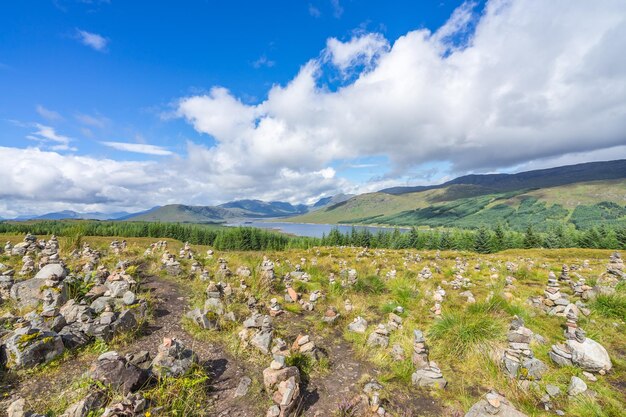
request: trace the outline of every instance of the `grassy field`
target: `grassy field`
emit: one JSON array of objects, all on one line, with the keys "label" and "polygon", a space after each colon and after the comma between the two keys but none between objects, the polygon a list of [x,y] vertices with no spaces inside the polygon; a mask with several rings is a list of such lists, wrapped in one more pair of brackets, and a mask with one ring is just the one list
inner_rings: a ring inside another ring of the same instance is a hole
[{"label": "grassy field", "polygon": [[[348,354],[375,370],[375,374],[364,375],[358,386],[374,376],[384,386],[385,402],[390,410],[401,410],[403,398],[429,396],[444,408],[441,415],[453,416],[455,412],[464,412],[488,390],[495,389],[502,393],[519,409],[530,416],[548,416],[554,413],[541,409],[540,400],[547,383],[555,384],[565,393],[571,375],[583,376],[581,370],[573,367],[557,368],[547,356],[551,345],[564,340],[563,332],[564,318],[550,316],[528,305],[527,298],[542,294],[550,270],[558,274],[563,264],[580,265],[587,259],[591,269],[579,271],[591,285],[605,270],[610,251],[601,250],[566,249],[560,250],[513,250],[485,256],[472,253],[395,250],[364,251],[358,248],[317,248],[276,252],[218,252],[211,258],[204,256],[209,246],[193,246],[198,261],[213,274],[218,269],[218,257],[225,258],[233,272],[240,266],[249,266],[253,277],[246,279],[248,293],[267,306],[272,297],[278,298],[286,313],[275,321],[275,332],[289,342],[303,330],[316,338],[321,348],[331,349],[338,337],[347,342],[351,348]],[[597,396],[573,398],[563,395],[554,400],[556,408],[564,410],[568,416],[618,417],[622,415],[626,392],[624,385],[626,378],[626,287],[621,284],[616,295],[589,302],[591,315],[580,319],[579,324],[590,337],[604,345],[610,354],[614,368],[609,374],[587,383]],[[506,376],[500,365],[508,324],[515,315],[523,318],[530,329],[545,338],[546,344],[532,343],[535,356],[548,364],[549,370],[535,388],[524,388]],[[246,295],[227,302],[227,310],[236,313],[239,323],[224,322],[221,331],[201,330],[189,321],[183,324],[197,340],[220,345],[239,360],[258,367],[268,366],[268,357],[243,346],[239,341],[240,322],[247,316]],[[177,278],[167,277],[161,269],[158,255],[143,258],[141,254],[155,238],[127,238],[128,248],[118,259],[140,259],[142,273],[156,275],[165,280],[173,280],[191,295],[189,308],[203,306],[206,284],[189,273],[190,260],[181,261],[186,274]],[[432,359],[438,364],[449,383],[446,389],[426,392],[411,386],[411,375],[414,370],[410,357],[413,329],[424,330]],[[282,277],[300,263],[311,278],[309,282],[295,281],[294,287],[305,299],[316,289],[325,295],[312,312],[303,311],[299,305],[283,302],[285,284],[279,279],[265,287],[256,279],[263,254],[276,263],[276,277]],[[391,332],[389,349],[371,347],[366,344],[367,336],[378,323],[387,323],[388,315],[398,306],[403,306],[402,328]],[[346,358],[329,356],[326,361],[298,363],[311,381],[323,381],[332,377],[336,366]],[[471,279],[470,289],[478,302],[469,305],[457,291],[444,283],[454,279],[457,258],[466,265],[462,276]],[[351,288],[329,283],[329,274],[334,273],[340,282],[341,261],[358,272],[358,283]],[[434,317],[431,313],[433,291],[440,285],[446,290],[442,317]],[[359,315],[369,322],[367,334],[347,332],[347,325]],[[83,237],[81,241],[105,251],[112,238],[102,237]],[[320,321],[324,311],[332,306],[340,312],[341,317],[333,326]],[[395,360],[389,352],[394,343],[402,346],[407,354],[404,360]],[[427,265],[434,273],[432,280],[418,281],[417,275]],[[78,242],[60,237],[62,253],[67,254]],[[168,240],[169,249],[175,254],[182,246],[180,241]],[[512,288],[505,288],[504,280],[508,275],[516,278]],[[18,259],[1,256],[0,262],[18,265]],[[107,256],[103,261],[112,267],[119,257]],[[347,312],[344,308],[345,299],[351,300],[355,310]],[[226,280],[236,289],[239,285],[239,278],[234,276]],[[0,236],[15,243],[22,240],[22,236]],[[506,262],[514,262],[515,271],[507,271]]]}]

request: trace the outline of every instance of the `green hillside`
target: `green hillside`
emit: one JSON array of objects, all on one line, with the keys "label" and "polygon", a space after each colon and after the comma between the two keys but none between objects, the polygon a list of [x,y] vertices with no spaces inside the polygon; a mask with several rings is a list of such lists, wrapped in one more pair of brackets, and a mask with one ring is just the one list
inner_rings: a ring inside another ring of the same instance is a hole
[{"label": "green hillside", "polygon": [[472,185],[454,185],[438,189],[395,195],[384,193],[375,193],[360,195],[340,204],[289,219],[294,222],[383,224],[401,226],[457,227],[474,228],[484,225],[491,226],[500,222],[509,224],[511,228],[521,230],[532,224],[538,230],[545,229],[552,223],[572,223],[581,229],[600,224],[626,224],[626,179],[586,182],[538,189],[503,192],[491,192],[488,188]]},{"label": "green hillside", "polygon": [[131,221],[170,222],[193,223],[221,223],[236,219],[275,217],[281,217],[304,213],[308,210],[308,206],[300,205],[294,206],[289,203],[283,202],[265,202],[257,200],[241,200],[223,204],[218,206],[193,206],[177,204],[162,206],[134,216],[127,216],[123,220]]}]

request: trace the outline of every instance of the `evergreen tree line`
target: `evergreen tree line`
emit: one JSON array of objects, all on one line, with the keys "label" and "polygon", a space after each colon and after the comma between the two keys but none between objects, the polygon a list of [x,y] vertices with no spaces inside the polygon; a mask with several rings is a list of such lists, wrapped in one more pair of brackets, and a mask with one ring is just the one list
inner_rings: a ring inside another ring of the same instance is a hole
[{"label": "evergreen tree line", "polygon": [[335,228],[321,238],[299,237],[251,227],[223,227],[211,225],[147,222],[81,221],[38,221],[24,223],[0,222],[0,233],[11,233],[24,234],[28,232],[38,235],[135,237],[170,238],[194,244],[211,246],[218,250],[281,250],[293,248],[304,249],[316,246],[349,246],[397,249],[463,250],[488,253],[517,248],[564,248],[573,247],[607,249],[626,249],[626,227],[603,226],[580,230],[572,226],[557,224],[552,226],[545,232],[538,232],[530,225],[523,233],[499,224],[492,228],[482,227],[475,229],[418,229],[383,231],[373,232],[369,229],[353,227],[347,234]]}]

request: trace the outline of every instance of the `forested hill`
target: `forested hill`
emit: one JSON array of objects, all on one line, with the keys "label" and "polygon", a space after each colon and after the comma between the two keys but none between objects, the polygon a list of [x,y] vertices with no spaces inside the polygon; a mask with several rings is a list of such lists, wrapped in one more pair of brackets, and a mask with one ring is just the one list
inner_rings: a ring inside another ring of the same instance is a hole
[{"label": "forested hill", "polygon": [[288,219],[293,222],[361,224],[379,224],[401,226],[451,227],[474,228],[502,223],[516,230],[523,230],[530,224],[540,230],[546,230],[553,224],[570,224],[579,229],[585,229],[598,225],[626,225],[626,160],[584,164],[516,174],[476,175],[461,177],[439,186],[419,187],[419,191],[406,192],[411,188],[403,187],[359,195],[344,202]]}]

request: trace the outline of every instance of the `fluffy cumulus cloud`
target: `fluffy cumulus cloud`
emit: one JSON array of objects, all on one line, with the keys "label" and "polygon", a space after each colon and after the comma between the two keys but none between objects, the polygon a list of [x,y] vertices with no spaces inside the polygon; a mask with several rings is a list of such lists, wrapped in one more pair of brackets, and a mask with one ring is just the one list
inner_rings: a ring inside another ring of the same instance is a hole
[{"label": "fluffy cumulus cloud", "polygon": [[[440,29],[434,32],[424,29],[412,31],[396,40],[390,48],[381,34],[362,34],[345,42],[331,38],[322,57],[306,63],[287,86],[274,86],[269,92],[267,100],[255,106],[244,105],[224,89],[214,89],[210,95],[184,98],[179,102],[179,114],[189,120],[198,131],[213,136],[218,144],[210,152],[218,166],[226,165],[242,175],[254,175],[262,167],[277,166],[297,170],[317,170],[334,160],[372,155],[387,155],[392,163],[391,175],[399,176],[427,161],[450,162],[453,172],[504,168],[532,160],[608,148],[624,143],[626,128],[626,56],[615,52],[626,47],[626,9],[620,0],[607,0],[592,4],[586,1],[492,0],[481,14],[473,13],[473,3],[463,4]],[[359,65],[361,71],[354,81],[334,90],[319,84],[327,61],[342,72]]]},{"label": "fluffy cumulus cloud", "polygon": [[[626,11],[623,0],[586,1],[582,0],[490,0],[481,12],[471,3],[463,4],[439,30],[417,29],[394,40],[377,33],[360,33],[347,40],[329,39],[325,51],[305,64],[288,84],[272,86],[263,102],[247,105],[223,86],[214,86],[208,94],[181,98],[176,105],[176,115],[191,124],[200,133],[211,137],[210,145],[189,143],[186,155],[169,157],[156,163],[89,160],[38,151],[5,149],[0,155],[0,162],[39,158],[35,176],[16,173],[1,178],[2,198],[41,195],[51,201],[108,201],[119,207],[142,207],[170,202],[211,203],[236,198],[282,199],[297,202],[338,191],[372,190],[379,184],[387,186],[432,167],[433,162],[447,169],[438,176],[529,167],[596,158],[626,158],[626,54]],[[330,168],[340,162],[369,157],[385,157],[390,167],[383,176],[365,185],[351,184]],[[350,75],[325,86],[326,71]],[[49,186],[35,186],[33,178],[40,178],[43,183],[59,179]],[[102,169],[107,175],[95,175]]]}]

